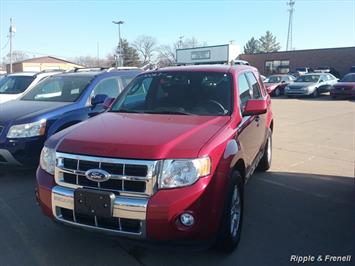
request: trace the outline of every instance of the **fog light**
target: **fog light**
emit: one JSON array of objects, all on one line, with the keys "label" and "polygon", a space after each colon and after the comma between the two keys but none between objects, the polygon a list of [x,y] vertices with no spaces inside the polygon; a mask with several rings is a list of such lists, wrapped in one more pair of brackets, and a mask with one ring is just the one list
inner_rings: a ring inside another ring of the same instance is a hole
[{"label": "fog light", "polygon": [[195,220],[193,216],[189,213],[184,213],[180,215],[180,221],[184,226],[191,227],[193,225],[194,225]]}]

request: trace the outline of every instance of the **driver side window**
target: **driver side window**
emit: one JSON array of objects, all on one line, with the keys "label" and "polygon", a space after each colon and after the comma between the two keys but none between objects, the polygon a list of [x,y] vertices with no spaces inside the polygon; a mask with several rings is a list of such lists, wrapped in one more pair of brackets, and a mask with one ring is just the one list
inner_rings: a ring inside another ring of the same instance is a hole
[{"label": "driver side window", "polygon": [[118,82],[116,78],[109,78],[101,81],[97,84],[92,93],[92,97],[93,97],[99,94],[103,94],[106,95],[111,98],[115,98],[118,96],[119,92],[119,87]]},{"label": "driver side window", "polygon": [[241,112],[243,112],[245,105],[248,100],[252,98],[250,91],[250,87],[246,77],[245,74],[241,74],[238,78],[238,90],[240,101],[240,106]]}]

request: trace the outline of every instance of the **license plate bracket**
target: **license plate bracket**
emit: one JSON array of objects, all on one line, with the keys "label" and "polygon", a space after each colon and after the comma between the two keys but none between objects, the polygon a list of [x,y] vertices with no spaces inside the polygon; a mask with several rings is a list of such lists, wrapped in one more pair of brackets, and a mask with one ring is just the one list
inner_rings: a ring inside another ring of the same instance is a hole
[{"label": "license plate bracket", "polygon": [[74,209],[76,213],[94,216],[104,217],[107,218],[112,217],[113,213],[113,209],[115,194],[111,192],[99,191],[91,189],[79,188],[74,191]]}]

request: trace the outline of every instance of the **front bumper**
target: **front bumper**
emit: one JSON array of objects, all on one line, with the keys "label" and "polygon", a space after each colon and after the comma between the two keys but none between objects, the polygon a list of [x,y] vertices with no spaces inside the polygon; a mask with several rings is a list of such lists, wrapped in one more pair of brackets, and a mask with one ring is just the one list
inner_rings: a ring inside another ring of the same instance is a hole
[{"label": "front bumper", "polygon": [[[118,219],[119,222],[117,227],[111,228],[100,226],[100,220],[90,225],[85,222],[83,223],[75,217],[74,208],[74,189],[58,186],[51,175],[38,168],[37,173],[37,198],[44,214],[58,222],[68,225],[98,232],[135,239],[141,239],[160,242],[165,241],[204,241],[213,239],[218,230],[223,203],[223,197],[217,197],[214,195],[223,195],[223,192],[215,191],[216,187],[222,187],[220,186],[210,185],[212,176],[202,178],[192,186],[183,188],[157,191],[152,197],[137,197],[116,195],[114,202],[114,209],[112,219]],[[195,225],[190,228],[185,227],[180,223],[178,217],[184,212],[188,212],[193,214],[196,221]],[[126,230],[124,225],[128,222],[137,224],[134,231],[130,226],[130,230]],[[68,211],[74,214],[68,218]]]},{"label": "front bumper", "polygon": [[40,153],[44,143],[45,139],[42,137],[32,137],[34,138],[18,139],[5,139],[4,142],[0,142],[0,165],[27,166],[34,166],[38,165]]},{"label": "front bumper", "polygon": [[330,91],[330,95],[332,96],[339,97],[355,97],[355,89],[334,89]]},{"label": "front bumper", "polygon": [[286,90],[285,89],[284,94],[288,96],[294,96],[292,95],[297,96],[297,95],[300,96],[308,96],[312,94],[314,92],[312,91],[307,90],[293,89],[288,89],[290,90]]}]

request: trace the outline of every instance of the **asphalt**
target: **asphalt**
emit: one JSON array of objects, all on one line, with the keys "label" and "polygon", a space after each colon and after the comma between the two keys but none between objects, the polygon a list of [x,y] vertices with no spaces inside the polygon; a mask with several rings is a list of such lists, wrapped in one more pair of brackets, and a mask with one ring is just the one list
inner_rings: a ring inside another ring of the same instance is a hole
[{"label": "asphalt", "polygon": [[[34,171],[0,169],[0,266],[9,265],[152,265],[238,265],[247,266],[268,265],[273,266],[298,264],[290,261],[291,255],[306,256],[333,256],[354,255],[355,224],[354,209],[355,113],[355,102],[344,100],[332,101],[329,96],[324,96],[319,99],[273,99],[275,123],[273,142],[273,161],[271,170],[266,173],[256,173],[246,185],[245,202],[245,217],[240,245],[236,251],[228,255],[211,250],[190,250],[189,248],[177,249],[169,247],[147,247],[137,246],[132,243],[90,232],[83,231],[61,226],[52,222],[42,215],[35,201],[34,192]],[[307,264],[318,265],[354,265],[354,257],[351,262],[335,263],[314,262]]]}]

